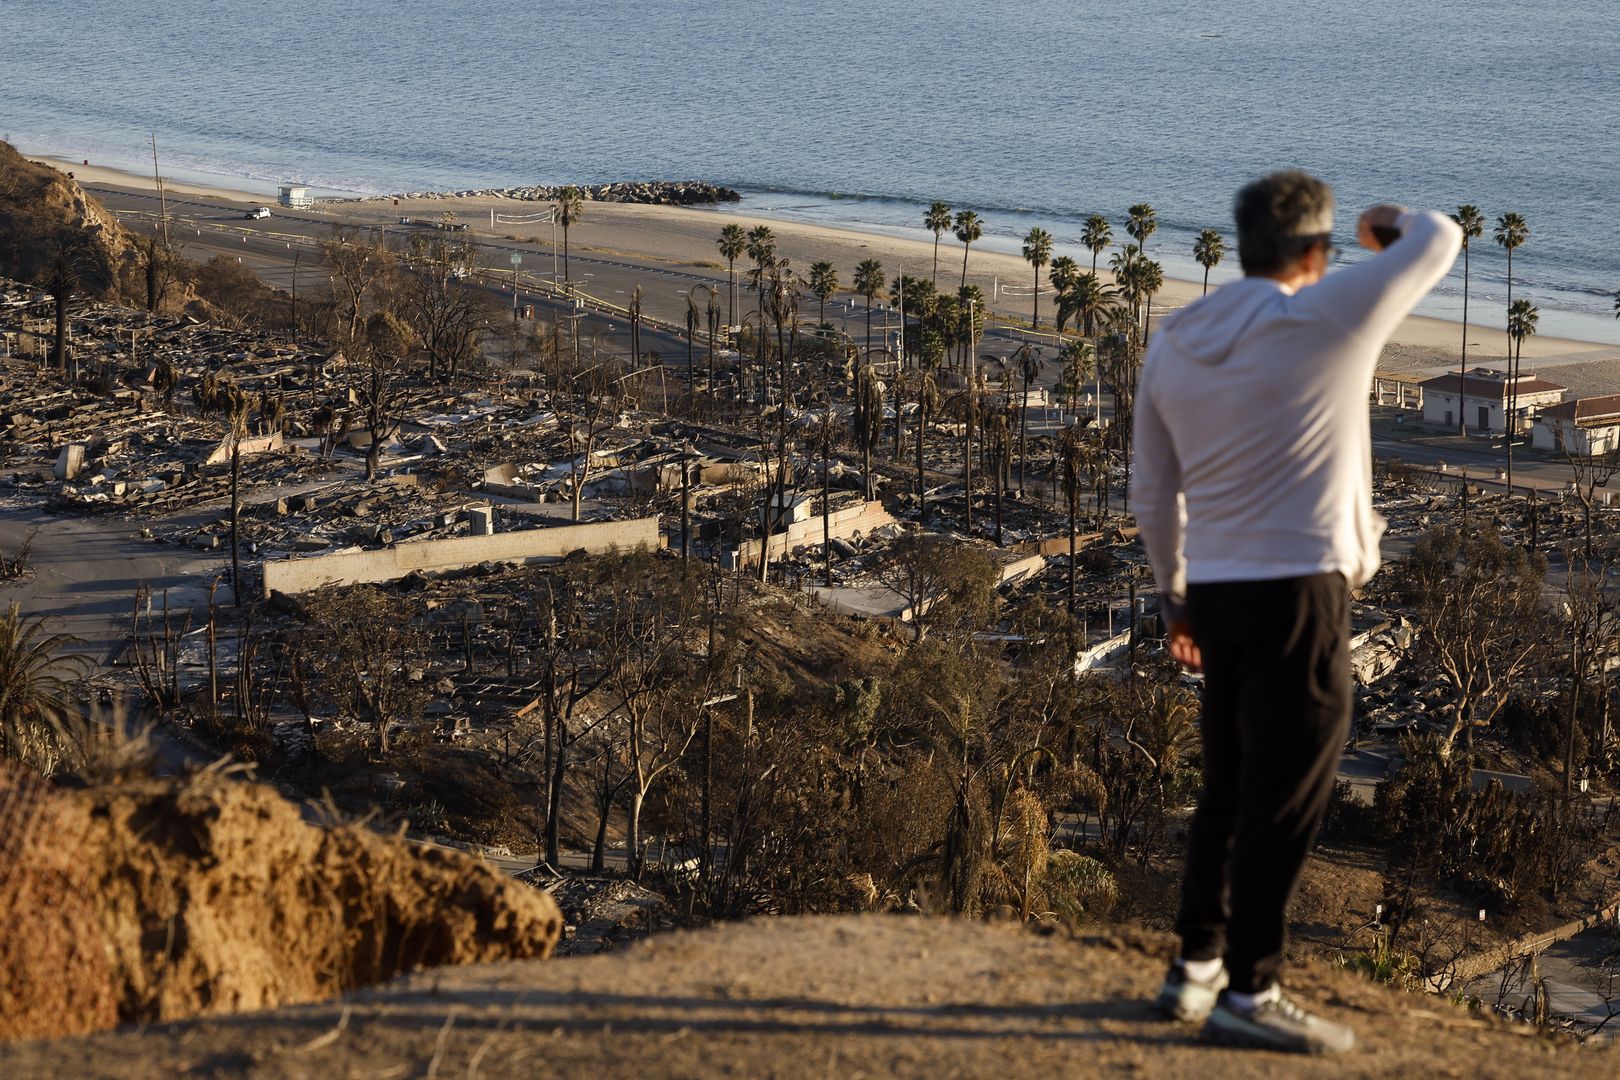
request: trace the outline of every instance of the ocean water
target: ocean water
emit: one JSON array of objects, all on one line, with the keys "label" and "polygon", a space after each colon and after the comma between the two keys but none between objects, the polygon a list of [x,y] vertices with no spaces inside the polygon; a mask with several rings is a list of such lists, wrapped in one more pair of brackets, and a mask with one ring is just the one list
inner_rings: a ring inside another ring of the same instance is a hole
[{"label": "ocean water", "polygon": [[[1067,251],[1088,213],[1106,213],[1122,238],[1125,207],[1145,199],[1157,208],[1161,227],[1148,246],[1173,276],[1196,277],[1191,238],[1205,225],[1229,230],[1229,200],[1240,183],[1273,167],[1304,166],[1335,183],[1346,235],[1356,209],[1384,198],[1450,210],[1463,202],[1526,216],[1532,237],[1514,256],[1515,289],[1543,306],[1542,331],[1620,342],[1612,300],[1620,282],[1620,6],[1609,0],[1449,0],[1444,4],[1246,0],[986,3],[982,1],[676,0],[441,3],[430,0],[175,0],[133,7],[123,0],[0,0],[0,134],[27,150],[149,168],[148,136],[156,133],[166,173],[202,173],[263,185],[292,179],[339,191],[373,192],[620,179],[708,178],[743,190],[746,210],[889,231],[919,230],[922,207],[936,197],[986,217],[986,245],[1013,250],[1030,225],[1044,225]],[[1474,318],[1500,323],[1506,262],[1487,234],[1472,258]],[[1426,310],[1454,316],[1461,296],[1461,267]]]}]

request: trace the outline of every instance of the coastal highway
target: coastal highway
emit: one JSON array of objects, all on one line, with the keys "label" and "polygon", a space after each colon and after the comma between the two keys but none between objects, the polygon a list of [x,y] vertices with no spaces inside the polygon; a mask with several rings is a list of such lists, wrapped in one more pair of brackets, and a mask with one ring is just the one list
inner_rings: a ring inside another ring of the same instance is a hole
[{"label": "coastal highway", "polygon": [[[231,203],[213,198],[179,195],[166,199],[172,230],[190,230],[181,234],[188,257],[204,260],[218,254],[234,255],[274,287],[289,291],[321,288],[327,276],[321,271],[314,246],[338,224],[358,225],[372,231],[383,242],[404,242],[409,236],[436,233],[435,224],[420,219],[402,226],[390,217],[378,221],[378,204],[325,203],[308,211],[273,206],[271,218],[249,220],[243,214],[256,203]],[[577,288],[612,305],[626,305],[637,286],[643,290],[643,311],[650,319],[677,327],[685,326],[688,293],[698,284],[713,289],[720,304],[725,305],[728,285],[725,273],[620,254],[593,253],[576,248],[569,258],[570,277]],[[511,256],[522,258],[517,274],[521,303],[532,302],[522,283],[552,285],[561,273],[561,260],[547,242],[520,242],[490,234],[485,223],[468,218],[469,231],[463,236],[475,245],[488,280],[498,283],[512,273]],[[129,228],[152,229],[159,214],[159,198],[151,192],[105,185],[85,185]],[[827,319],[864,348],[867,308],[859,297],[844,297],[827,304]],[[996,358],[1009,356],[1032,336],[993,324],[980,344],[979,355]],[[883,347],[885,322],[897,333],[898,317],[880,306],[872,312],[873,347]],[[1036,385],[1050,385],[1056,381],[1055,348],[1048,343],[1042,347],[1049,365]],[[684,338],[649,345],[667,358],[686,352]],[[751,293],[738,270],[738,302],[744,313],[752,309]],[[817,302],[806,293],[800,315],[808,321],[816,315]],[[367,213],[344,212],[349,205],[367,207]],[[506,304],[510,305],[510,288],[501,288]]]},{"label": "coastal highway", "polygon": [[[435,231],[432,223],[378,224],[377,204],[324,203],[308,212],[273,206],[271,218],[250,220],[243,216],[254,205],[179,194],[166,200],[172,229],[181,230],[187,257],[204,260],[220,254],[235,256],[275,287],[309,294],[328,288],[316,246],[338,224],[356,224],[375,230],[380,240],[400,243],[408,236]],[[618,254],[575,251],[570,257],[571,277],[583,291],[613,304],[624,305],[638,285],[643,291],[643,310],[650,319],[678,327],[684,325],[688,292],[696,285],[708,286],[724,304],[728,279],[721,273]],[[491,235],[474,220],[465,236],[475,245],[492,291],[503,308],[510,311],[512,293],[502,280],[511,273],[511,256],[519,255],[519,305],[535,304],[537,313],[564,314],[566,307],[523,289],[523,284],[550,284],[554,250],[545,242],[521,242]],[[1385,424],[1374,431],[1374,455],[1459,472],[1466,465],[1470,479],[1491,485],[1503,460],[1503,449],[1475,440],[1438,439]],[[1046,365],[1031,385],[1052,390],[1059,376],[1055,348],[1043,336],[992,324],[977,350],[980,357],[1003,361],[1026,342],[1035,342]],[[86,186],[130,228],[150,229],[155,224],[160,202],[152,192],[102,185]],[[1514,471],[1514,483],[1551,491],[1566,486],[1572,475],[1567,463],[1520,450]],[[867,310],[860,297],[842,297],[827,304],[828,321],[864,345]],[[644,345],[677,369],[685,360],[685,337],[650,327],[643,330]],[[1068,414],[1055,408],[1032,414],[1030,432],[1046,434],[1068,420]],[[891,336],[899,328],[895,313],[879,307],[872,312],[874,347],[883,347],[885,323]],[[583,331],[600,330],[611,336],[624,336],[625,319],[586,314]],[[817,301],[807,295],[800,310],[813,318]],[[751,306],[739,272],[739,305]],[[1103,394],[1102,416],[1112,414],[1110,395]],[[366,206],[368,213],[346,212],[348,206]]]}]

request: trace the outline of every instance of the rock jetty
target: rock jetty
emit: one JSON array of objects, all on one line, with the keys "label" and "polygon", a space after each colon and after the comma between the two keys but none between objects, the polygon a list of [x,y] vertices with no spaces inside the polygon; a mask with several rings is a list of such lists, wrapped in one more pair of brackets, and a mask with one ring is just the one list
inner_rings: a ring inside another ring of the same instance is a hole
[{"label": "rock jetty", "polygon": [[[622,182],[580,186],[586,200],[598,202],[668,205],[693,205],[740,201],[741,196],[733,189],[700,181],[656,181],[652,182]],[[384,199],[428,199],[493,198],[532,202],[556,200],[562,186],[527,186],[523,187],[473,189],[445,192],[408,192],[376,197]]]}]

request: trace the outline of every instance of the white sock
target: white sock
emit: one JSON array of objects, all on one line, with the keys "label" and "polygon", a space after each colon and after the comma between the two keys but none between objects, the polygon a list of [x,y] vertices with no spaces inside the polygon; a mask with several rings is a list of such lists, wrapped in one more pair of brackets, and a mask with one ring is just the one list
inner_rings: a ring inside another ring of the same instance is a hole
[{"label": "white sock", "polygon": [[1227,991],[1228,1002],[1241,1011],[1251,1011],[1259,1005],[1277,1001],[1281,996],[1280,984],[1274,983],[1270,987],[1257,993],[1249,994]]},{"label": "white sock", "polygon": [[1218,957],[1213,959],[1203,960],[1180,960],[1178,961],[1191,981],[1202,983],[1208,983],[1215,979],[1221,970],[1223,963],[1222,959]]}]

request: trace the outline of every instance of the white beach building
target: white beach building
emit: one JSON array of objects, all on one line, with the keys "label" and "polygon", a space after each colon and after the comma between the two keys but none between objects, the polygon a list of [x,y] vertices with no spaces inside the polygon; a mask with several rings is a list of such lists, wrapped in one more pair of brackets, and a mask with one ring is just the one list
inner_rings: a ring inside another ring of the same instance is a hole
[{"label": "white beach building", "polygon": [[307,186],[301,185],[281,185],[279,189],[279,202],[282,206],[292,208],[308,208],[313,206],[314,200],[310,194]]},{"label": "white beach building", "polygon": [[1454,430],[1458,427],[1459,401],[1462,420],[1469,431],[1481,434],[1501,434],[1505,432],[1510,392],[1517,382],[1517,432],[1521,434],[1543,409],[1561,402],[1568,388],[1538,378],[1533,371],[1521,371],[1516,379],[1510,379],[1506,372],[1477,366],[1465,374],[1449,373],[1422,382],[1424,422]]},{"label": "white beach building", "polygon": [[1620,394],[1577,399],[1543,409],[1532,429],[1532,443],[1535,448],[1552,451],[1565,451],[1578,456],[1602,455],[1620,448]]}]

